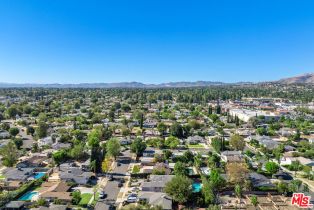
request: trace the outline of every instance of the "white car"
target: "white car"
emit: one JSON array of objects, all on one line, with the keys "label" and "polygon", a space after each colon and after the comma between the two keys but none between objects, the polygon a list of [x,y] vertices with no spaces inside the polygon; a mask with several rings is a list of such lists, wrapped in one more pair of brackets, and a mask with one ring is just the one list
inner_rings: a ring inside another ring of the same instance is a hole
[{"label": "white car", "polygon": [[128,194],[127,201],[129,203],[133,203],[137,202],[138,198],[139,197],[135,194],[130,194],[129,196]]}]

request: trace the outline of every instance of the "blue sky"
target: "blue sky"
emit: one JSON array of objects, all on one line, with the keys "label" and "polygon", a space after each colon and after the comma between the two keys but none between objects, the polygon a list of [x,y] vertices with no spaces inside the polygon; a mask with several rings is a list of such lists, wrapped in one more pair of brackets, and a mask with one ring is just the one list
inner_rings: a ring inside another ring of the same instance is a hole
[{"label": "blue sky", "polygon": [[310,0],[228,0],[206,0],[202,1],[168,0],[116,0],[112,1],[48,0],[1,0],[0,8],[0,82],[35,83],[65,83],[137,81],[147,83],[156,83],[174,81],[194,81],[198,80],[231,82],[240,81],[253,81],[274,80],[284,77],[292,76],[314,71],[314,1]]}]

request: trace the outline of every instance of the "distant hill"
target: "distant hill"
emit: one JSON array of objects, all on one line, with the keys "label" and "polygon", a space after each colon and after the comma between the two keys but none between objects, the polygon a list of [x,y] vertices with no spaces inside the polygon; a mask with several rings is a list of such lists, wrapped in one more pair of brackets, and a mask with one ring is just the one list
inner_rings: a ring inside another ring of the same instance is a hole
[{"label": "distant hill", "polygon": [[[51,84],[37,84],[27,83],[23,84],[9,83],[0,83],[0,88],[15,88],[32,87],[37,88],[35,87],[48,88],[168,88],[191,87],[206,87],[211,86],[234,85],[247,85],[262,84],[263,82],[258,83],[248,82],[227,83],[221,82],[206,81],[186,82],[173,82],[157,84],[146,84],[138,82],[129,82],[107,83],[90,83],[68,84],[57,84],[59,83]],[[277,81],[269,82],[269,81],[264,83],[292,84],[314,84],[314,72],[294,77],[282,79]]]},{"label": "distant hill", "polygon": [[[4,83],[0,83],[0,88],[11,88],[15,87],[20,88],[25,87],[29,87],[56,88],[165,88],[186,87],[201,87],[212,86],[223,85],[232,84],[230,83],[217,82],[203,81],[198,81],[194,82],[173,82],[157,84],[147,84],[136,82],[132,82],[110,83],[90,83],[68,84],[26,84]],[[235,84],[243,85],[247,84],[251,84],[253,83],[246,82],[243,82],[239,83],[232,83]]]},{"label": "distant hill", "polygon": [[305,74],[293,77],[287,78],[282,79],[277,81],[278,83],[283,84],[314,84],[314,73],[309,73]]}]

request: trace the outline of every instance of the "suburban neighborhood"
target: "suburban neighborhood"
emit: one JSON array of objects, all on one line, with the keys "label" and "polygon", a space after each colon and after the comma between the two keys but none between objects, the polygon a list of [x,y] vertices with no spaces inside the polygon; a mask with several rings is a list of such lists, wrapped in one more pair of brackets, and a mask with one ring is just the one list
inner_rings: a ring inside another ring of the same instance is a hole
[{"label": "suburban neighborhood", "polygon": [[[314,199],[314,107],[312,86],[268,86],[267,90],[263,87],[247,86],[174,89],[28,89],[0,89],[1,102],[0,107],[0,209],[56,209],[161,209],[165,210],[180,209],[300,209],[291,203],[292,193],[302,193]],[[280,91],[289,89],[284,97]],[[256,88],[260,90],[264,95],[255,93]],[[292,93],[297,90],[298,96]]]}]

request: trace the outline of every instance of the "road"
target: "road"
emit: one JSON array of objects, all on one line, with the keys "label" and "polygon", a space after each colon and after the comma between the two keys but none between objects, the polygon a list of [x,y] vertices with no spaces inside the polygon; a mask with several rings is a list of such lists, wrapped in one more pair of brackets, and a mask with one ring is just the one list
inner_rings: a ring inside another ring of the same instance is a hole
[{"label": "road", "polygon": [[123,152],[122,153],[117,159],[121,164],[121,166],[116,166],[112,172],[109,174],[112,174],[114,179],[113,181],[108,181],[103,191],[107,194],[107,198],[104,200],[98,201],[98,202],[95,207],[96,210],[100,210],[106,208],[106,203],[114,204],[117,199],[120,189],[118,186],[118,180],[125,177],[129,167],[129,165],[131,162],[131,154],[129,150],[127,150]]}]

